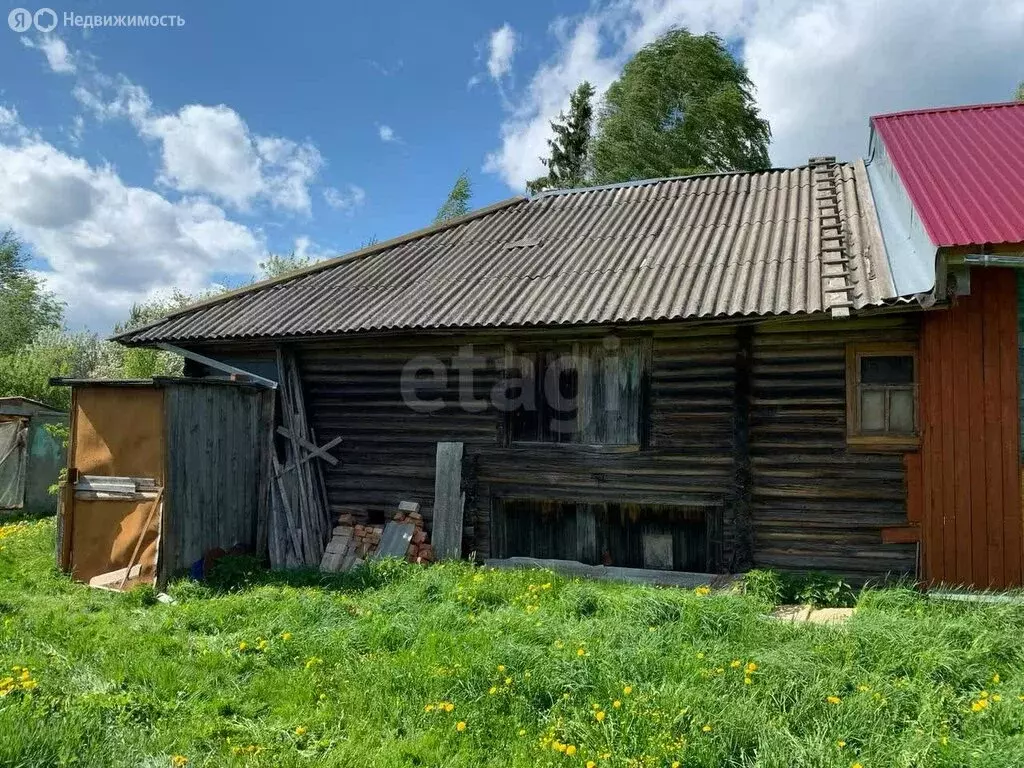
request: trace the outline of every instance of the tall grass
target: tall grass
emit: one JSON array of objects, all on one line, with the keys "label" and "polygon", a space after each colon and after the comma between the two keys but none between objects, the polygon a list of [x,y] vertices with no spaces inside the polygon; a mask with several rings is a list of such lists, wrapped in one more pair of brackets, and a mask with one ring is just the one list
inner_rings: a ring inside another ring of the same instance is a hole
[{"label": "tall grass", "polygon": [[170,766],[176,756],[191,766],[673,766],[983,766],[1024,765],[1024,609],[1012,604],[933,603],[906,589],[865,593],[853,620],[841,627],[796,626],[767,619],[764,605],[745,597],[571,581],[543,571],[493,572],[459,563],[420,568],[389,562],[350,576],[231,574],[240,585],[179,583],[172,590],[176,605],[156,604],[145,591],[120,596],[72,584],[52,568],[53,524],[36,521],[0,537],[0,670],[26,666],[36,687],[0,696],[0,766]]}]

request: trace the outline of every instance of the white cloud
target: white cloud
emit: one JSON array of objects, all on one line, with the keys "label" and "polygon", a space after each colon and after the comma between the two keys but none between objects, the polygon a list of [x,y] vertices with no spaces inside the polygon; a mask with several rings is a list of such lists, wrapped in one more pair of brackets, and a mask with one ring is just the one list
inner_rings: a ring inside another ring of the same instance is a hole
[{"label": "white cloud", "polygon": [[161,141],[162,151],[161,181],[182,192],[207,192],[238,207],[244,207],[264,190],[264,182],[259,155],[243,120],[234,110],[224,106],[211,107],[190,104],[174,114],[142,119],[138,125],[143,136]]},{"label": "white cloud", "polygon": [[76,72],[77,68],[73,57],[64,41],[58,37],[50,35],[45,35],[35,41],[28,37],[21,37],[21,42],[27,47],[41,50],[45,56],[51,71],[60,74],[71,74]]},{"label": "white cloud", "polygon": [[930,0],[906,0],[900,3],[864,3],[857,0],[821,0],[812,4],[795,0],[625,0],[600,4],[583,16],[558,19],[551,25],[558,51],[537,70],[501,126],[501,145],[486,157],[485,170],[499,174],[511,188],[519,189],[544,170],[538,158],[545,154],[550,121],[567,106],[570,93],[585,78],[595,86],[600,96],[636,51],[676,25],[698,33],[711,31],[734,43],[742,43],[742,55],[757,89],[758,103],[773,129],[772,160],[776,165],[799,165],[815,154],[834,154],[849,159],[866,151],[868,116],[881,112],[929,106],[1009,99],[1020,73],[1019,62],[1023,52],[1024,0],[950,0],[938,14]]},{"label": "white cloud", "polygon": [[17,109],[0,104],[0,136],[4,135],[16,138],[21,138],[27,135],[27,131],[21,123]]},{"label": "white cloud", "polygon": [[488,72],[493,80],[499,80],[510,73],[517,46],[517,35],[512,26],[506,22],[502,26],[491,33],[489,40],[489,53],[487,63]]},{"label": "white cloud", "polygon": [[751,77],[758,87],[758,100],[773,129],[772,160],[778,164],[798,164],[817,154],[834,154],[847,159],[866,153],[869,115],[914,108],[1009,100],[1022,71],[1020,63],[1024,53],[1024,0],[950,0],[937,13],[935,4],[922,0],[877,5],[848,0],[839,0],[807,6],[791,1],[761,4],[752,18],[745,46],[745,56]]},{"label": "white cloud", "polygon": [[332,208],[351,214],[365,202],[366,194],[365,190],[354,184],[348,184],[344,191],[331,187],[325,188],[323,193],[325,202]]},{"label": "white cloud", "polygon": [[380,140],[386,143],[399,141],[398,137],[393,128],[385,124],[378,125],[378,133]]},{"label": "white cloud", "polygon": [[68,324],[106,329],[125,316],[132,303],[165,294],[174,286],[193,293],[209,287],[215,272],[252,273],[265,249],[262,237],[242,224],[229,220],[222,209],[203,198],[185,198],[174,203],[153,191],[125,184],[110,166],[92,166],[84,160],[65,153],[35,136],[0,142],[0,229],[13,228],[50,267],[41,273],[49,287],[67,302]]},{"label": "white cloud", "polygon": [[77,100],[100,120],[123,118],[130,120],[142,137],[159,143],[161,158],[159,182],[180,192],[211,195],[238,210],[247,211],[258,201],[265,201],[275,208],[308,214],[311,208],[310,188],[323,165],[323,158],[313,143],[255,134],[236,111],[225,105],[209,106],[197,104],[186,105],[176,112],[163,114],[155,109],[146,90],[123,77],[113,79],[95,73],[86,81],[80,82],[73,91]]},{"label": "white cloud", "polygon": [[307,236],[300,236],[295,239],[294,250],[294,255],[299,259],[309,259],[317,261],[337,255],[322,248]]}]

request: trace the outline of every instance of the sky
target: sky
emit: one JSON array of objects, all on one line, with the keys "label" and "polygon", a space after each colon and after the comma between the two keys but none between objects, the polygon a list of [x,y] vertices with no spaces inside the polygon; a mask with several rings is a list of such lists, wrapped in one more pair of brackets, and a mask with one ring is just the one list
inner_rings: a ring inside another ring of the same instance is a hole
[{"label": "sky", "polygon": [[[850,160],[866,153],[869,115],[912,108],[1008,100],[1024,74],[1024,0],[572,0],[522,0],[517,3],[447,2],[301,2],[283,6],[258,0],[80,0],[52,6],[57,24],[43,13],[40,26],[21,30],[16,7],[35,13],[41,6],[9,2],[8,27],[0,26],[0,230],[13,229],[32,254],[32,268],[66,304],[66,324],[105,333],[137,302],[166,296],[174,287],[190,293],[245,282],[268,252],[325,257],[429,225],[460,171],[470,174],[474,208],[524,193],[525,181],[540,174],[549,121],[565,107],[573,87],[588,78],[602,94],[634,52],[675,26],[719,34],[748,67],[760,108],[774,130],[770,156],[776,166],[796,165],[823,153]],[[85,26],[64,14],[105,17],[163,15],[164,26]]]}]

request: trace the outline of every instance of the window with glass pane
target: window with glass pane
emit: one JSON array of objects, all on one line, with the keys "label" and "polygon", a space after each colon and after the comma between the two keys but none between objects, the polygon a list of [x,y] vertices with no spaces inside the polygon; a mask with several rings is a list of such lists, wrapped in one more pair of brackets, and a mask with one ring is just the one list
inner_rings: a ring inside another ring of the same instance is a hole
[{"label": "window with glass pane", "polygon": [[850,435],[868,438],[913,438],[917,434],[916,411],[916,360],[910,345],[883,345],[854,347],[847,375],[853,379],[849,394],[857,402],[851,413]]}]

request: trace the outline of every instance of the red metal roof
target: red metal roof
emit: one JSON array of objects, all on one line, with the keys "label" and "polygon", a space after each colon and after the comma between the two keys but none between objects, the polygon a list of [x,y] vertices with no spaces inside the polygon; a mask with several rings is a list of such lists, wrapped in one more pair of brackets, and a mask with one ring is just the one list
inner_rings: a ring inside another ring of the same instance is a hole
[{"label": "red metal roof", "polygon": [[1013,102],[904,112],[872,117],[872,125],[883,140],[887,151],[932,241],[938,246],[1024,243],[1024,103]]}]

